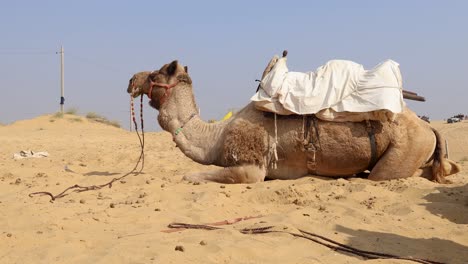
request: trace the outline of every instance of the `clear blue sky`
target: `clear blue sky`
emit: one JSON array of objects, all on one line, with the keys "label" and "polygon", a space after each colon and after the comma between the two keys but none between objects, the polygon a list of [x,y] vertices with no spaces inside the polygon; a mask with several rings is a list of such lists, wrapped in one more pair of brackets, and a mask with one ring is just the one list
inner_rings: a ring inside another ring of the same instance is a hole
[{"label": "clear blue sky", "polygon": [[[259,78],[268,60],[285,49],[289,49],[288,64],[291,71],[310,71],[332,59],[349,59],[371,68],[386,59],[392,59],[400,63],[405,88],[416,92],[428,98],[426,103],[408,102],[409,106],[419,114],[429,115],[433,119],[441,119],[460,113],[468,113],[468,1],[202,1],[26,1],[3,1],[0,5],[0,91],[0,122],[5,123],[55,112],[59,109],[60,85],[60,56],[54,53],[63,45],[65,49],[65,108],[77,107],[81,113],[97,112],[128,126],[129,98],[125,91],[129,78],[137,71],[156,69],[174,59],[188,66],[193,80],[196,99],[204,119],[219,119],[231,108],[239,109],[248,103],[257,85],[254,80]],[[146,128],[160,129],[156,122],[157,110],[145,107]]]}]

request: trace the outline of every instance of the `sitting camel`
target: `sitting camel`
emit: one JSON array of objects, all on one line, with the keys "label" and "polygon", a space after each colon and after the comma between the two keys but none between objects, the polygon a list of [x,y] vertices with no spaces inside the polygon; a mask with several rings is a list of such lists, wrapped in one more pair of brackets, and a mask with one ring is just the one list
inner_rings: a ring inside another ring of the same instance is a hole
[{"label": "sitting camel", "polygon": [[187,175],[183,178],[192,182],[212,181],[222,183],[252,183],[262,181],[266,178],[273,179],[295,179],[311,174],[333,177],[347,177],[370,171],[368,179],[377,181],[420,176],[439,182],[445,182],[445,176],[460,172],[460,166],[444,157],[443,141],[439,133],[417,117],[415,113],[406,108],[393,122],[370,121],[366,122],[329,122],[306,116],[276,116],[257,110],[251,102],[228,120],[214,123],[207,123],[200,118],[193,94],[192,82],[185,67],[174,61],[156,71],[138,73],[133,76],[127,91],[135,97],[146,93],[151,100],[150,105],[159,110],[158,121],[162,128],[172,134],[176,144],[184,154],[193,160],[202,164],[214,164],[225,168]]}]

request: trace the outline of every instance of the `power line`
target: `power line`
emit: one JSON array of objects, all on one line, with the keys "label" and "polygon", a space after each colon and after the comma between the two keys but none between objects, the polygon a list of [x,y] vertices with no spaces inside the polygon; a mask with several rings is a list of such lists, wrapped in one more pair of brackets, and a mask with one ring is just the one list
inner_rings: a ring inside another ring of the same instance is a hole
[{"label": "power line", "polygon": [[[84,62],[95,67],[107,70],[111,72],[127,73],[127,70],[124,69],[120,67],[116,67],[116,65],[111,65],[104,63],[88,58],[71,53],[67,53],[67,56],[72,57],[70,58],[76,59],[82,62]],[[61,52],[53,51],[45,51],[23,50],[0,50],[0,57],[1,55],[8,56],[18,56],[41,55],[52,55],[61,54]]]},{"label": "power line", "polygon": [[0,55],[52,55],[56,53],[52,51],[34,51],[16,50],[18,51],[10,50],[0,50]]},{"label": "power line", "polygon": [[127,71],[122,68],[100,62],[97,61],[92,59],[76,55],[76,54],[71,53],[67,53],[67,56],[78,60],[86,63],[95,67],[107,70],[111,72],[127,73]]}]

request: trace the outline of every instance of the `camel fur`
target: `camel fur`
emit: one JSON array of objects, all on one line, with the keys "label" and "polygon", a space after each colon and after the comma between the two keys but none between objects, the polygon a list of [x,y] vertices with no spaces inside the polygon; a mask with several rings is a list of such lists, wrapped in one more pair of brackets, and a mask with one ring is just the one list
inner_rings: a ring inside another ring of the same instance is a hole
[{"label": "camel fur", "polygon": [[[223,183],[250,183],[262,181],[266,178],[273,179],[296,179],[310,174],[307,164],[307,151],[302,143],[303,127],[303,120],[301,116],[277,119],[276,126],[273,118],[258,110],[251,103],[227,120],[208,124],[200,118],[193,93],[192,83],[186,69],[175,60],[156,71],[136,73],[132,78],[127,91],[135,96],[148,93],[153,85],[150,104],[159,111],[158,122],[163,129],[172,134],[177,147],[187,156],[193,160],[202,164],[214,164],[225,168],[187,175],[183,178],[193,182],[212,181]],[[377,181],[420,176],[439,182],[445,182],[445,177],[460,171],[460,166],[454,162],[444,158],[443,140],[440,134],[407,108],[391,122],[373,122],[376,144],[377,162],[373,168],[369,168],[371,157],[371,149],[366,122],[333,122],[318,120],[316,125],[320,148],[316,155],[316,175],[334,177],[348,177],[370,170],[368,179]],[[163,85],[176,85],[168,90]]]}]

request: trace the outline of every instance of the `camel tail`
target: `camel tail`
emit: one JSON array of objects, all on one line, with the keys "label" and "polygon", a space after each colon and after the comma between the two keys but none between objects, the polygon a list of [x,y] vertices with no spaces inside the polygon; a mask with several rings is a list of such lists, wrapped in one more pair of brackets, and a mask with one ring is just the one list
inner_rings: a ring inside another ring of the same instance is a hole
[{"label": "camel tail", "polygon": [[436,137],[436,145],[433,156],[434,157],[432,167],[432,181],[440,183],[445,183],[449,182],[445,179],[446,176],[457,173],[461,170],[460,166],[454,162],[445,158],[445,148],[443,139],[439,132],[433,128],[432,129]]},{"label": "camel tail", "polygon": [[432,129],[436,137],[436,144],[435,149],[433,155],[434,158],[432,166],[432,181],[438,182],[441,183],[445,183],[445,175],[442,164],[444,157],[444,147],[442,143],[442,138],[439,132],[433,128]]}]

